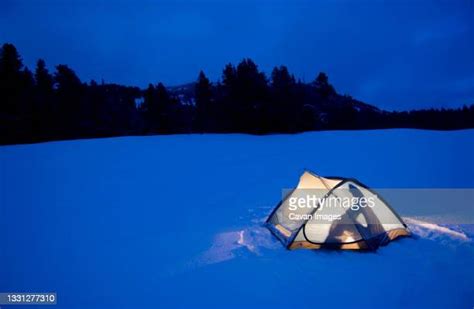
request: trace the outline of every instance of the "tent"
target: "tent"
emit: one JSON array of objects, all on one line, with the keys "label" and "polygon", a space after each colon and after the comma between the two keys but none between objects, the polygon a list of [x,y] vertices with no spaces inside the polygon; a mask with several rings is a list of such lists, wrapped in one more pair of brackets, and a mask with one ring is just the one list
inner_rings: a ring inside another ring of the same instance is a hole
[{"label": "tent", "polygon": [[333,249],[359,249],[374,250],[401,236],[409,236],[410,232],[403,221],[381,196],[354,179],[335,177],[322,177],[306,170],[301,176],[297,187],[284,194],[284,197],[270,215],[265,224],[274,235],[289,249],[305,248],[310,249],[328,248]]}]

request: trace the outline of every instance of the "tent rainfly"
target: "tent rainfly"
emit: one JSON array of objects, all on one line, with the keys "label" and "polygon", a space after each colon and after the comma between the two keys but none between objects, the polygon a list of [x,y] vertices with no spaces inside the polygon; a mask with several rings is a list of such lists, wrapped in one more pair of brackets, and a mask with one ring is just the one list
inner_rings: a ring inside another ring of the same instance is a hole
[{"label": "tent rainfly", "polygon": [[266,227],[289,249],[295,249],[299,248],[314,249],[327,248],[331,249],[374,250],[401,236],[409,236],[410,233],[405,223],[385,201],[373,191],[354,179],[335,177],[322,177],[306,170],[301,176],[297,187],[288,193],[272,212],[266,222]]}]

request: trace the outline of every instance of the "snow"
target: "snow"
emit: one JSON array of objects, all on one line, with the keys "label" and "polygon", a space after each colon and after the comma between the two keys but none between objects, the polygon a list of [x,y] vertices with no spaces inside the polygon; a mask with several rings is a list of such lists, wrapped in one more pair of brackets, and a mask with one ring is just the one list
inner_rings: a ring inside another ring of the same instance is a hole
[{"label": "snow", "polygon": [[[395,241],[373,253],[330,251],[287,250],[261,225],[281,197],[281,190],[295,186],[304,167],[321,174],[353,177],[374,188],[474,188],[473,142],[474,130],[443,132],[412,130],[379,130],[374,131],[340,131],[268,136],[228,135],[184,135],[83,140],[0,147],[0,291],[25,292],[55,291],[59,295],[57,308],[214,307],[248,308],[252,307],[295,308],[355,307],[470,308],[474,305],[474,231],[472,224],[440,224],[439,213],[436,222],[401,212],[415,237]],[[473,216],[473,201],[466,201],[465,215]]]}]

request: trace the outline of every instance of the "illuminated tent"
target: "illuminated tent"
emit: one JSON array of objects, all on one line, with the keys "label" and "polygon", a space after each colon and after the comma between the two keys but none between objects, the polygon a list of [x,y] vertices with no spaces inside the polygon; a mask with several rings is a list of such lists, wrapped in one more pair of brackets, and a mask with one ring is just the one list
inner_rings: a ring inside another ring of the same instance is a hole
[{"label": "illuminated tent", "polygon": [[404,222],[386,202],[374,192],[356,180],[337,177],[321,177],[306,170],[301,177],[297,187],[287,193],[283,199],[272,212],[267,220],[266,225],[275,236],[289,249],[303,248],[312,249],[328,248],[335,249],[361,249],[374,250],[401,236],[409,236],[410,232]]}]

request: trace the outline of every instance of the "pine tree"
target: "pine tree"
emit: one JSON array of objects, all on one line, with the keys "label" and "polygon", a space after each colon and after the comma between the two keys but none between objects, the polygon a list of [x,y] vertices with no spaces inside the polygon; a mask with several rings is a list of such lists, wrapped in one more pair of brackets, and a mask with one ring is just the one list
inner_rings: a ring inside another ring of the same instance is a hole
[{"label": "pine tree", "polygon": [[156,89],[156,94],[157,106],[160,113],[166,112],[169,108],[171,103],[170,96],[165,86],[160,82],[157,86]]},{"label": "pine tree", "polygon": [[275,67],[272,72],[271,77],[271,84],[274,90],[275,90],[279,93],[289,93],[291,89],[296,85],[294,76],[290,75],[290,74],[286,66],[281,66],[279,67]]},{"label": "pine tree", "polygon": [[46,67],[45,61],[42,59],[37,60],[37,64],[35,72],[35,78],[37,90],[41,93],[45,94],[48,93],[48,94],[52,92],[53,88],[53,78]]},{"label": "pine tree", "polygon": [[235,67],[231,64],[230,63],[226,65],[223,71],[222,78],[222,82],[224,86],[224,87],[231,88],[233,87],[236,79],[236,71]]},{"label": "pine tree", "polygon": [[336,94],[336,92],[334,88],[329,82],[329,80],[327,74],[323,72],[320,72],[313,83],[314,88],[315,88],[317,93],[318,93],[324,98],[325,98],[331,95]]},{"label": "pine tree", "polygon": [[53,96],[53,78],[46,67],[45,60],[39,59],[36,67],[34,76],[35,78],[36,86],[34,107],[35,111],[36,126],[39,132],[37,133],[41,136],[47,136],[51,135],[54,127],[53,123],[55,121],[54,117]]},{"label": "pine tree", "polygon": [[196,113],[196,126],[197,130],[202,132],[205,131],[211,127],[209,122],[210,120],[210,115],[212,112],[211,103],[212,93],[211,84],[209,80],[206,76],[203,71],[200,71],[197,82],[195,86]]},{"label": "pine tree", "polygon": [[54,75],[54,79],[56,90],[57,107],[59,124],[58,125],[64,128],[64,133],[74,137],[79,135],[81,120],[83,118],[81,106],[83,94],[83,90],[82,83],[73,70],[66,65],[56,65],[56,71]]},{"label": "pine tree", "polygon": [[24,75],[22,71],[23,65],[20,55],[14,45],[7,43],[2,46],[0,53],[0,113],[2,112],[12,114],[16,114],[20,112],[20,98],[24,84]]}]

